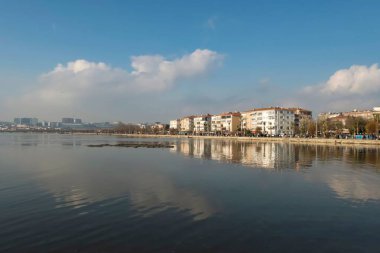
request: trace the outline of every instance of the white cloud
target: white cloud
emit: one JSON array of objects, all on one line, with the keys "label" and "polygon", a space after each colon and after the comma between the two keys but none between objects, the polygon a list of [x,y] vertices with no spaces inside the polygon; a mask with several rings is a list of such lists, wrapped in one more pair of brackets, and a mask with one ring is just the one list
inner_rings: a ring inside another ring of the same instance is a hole
[{"label": "white cloud", "polygon": [[82,109],[83,104],[98,104],[104,101],[111,101],[115,98],[124,99],[139,96],[143,99],[144,94],[152,94],[170,89],[182,81],[189,79],[198,77],[206,74],[215,67],[221,64],[223,60],[223,56],[216,52],[206,49],[198,49],[191,53],[175,59],[169,60],[159,55],[151,55],[135,56],[131,57],[131,64],[132,70],[128,71],[120,68],[115,68],[103,62],[92,62],[84,59],[80,59],[64,64],[59,64],[50,72],[43,74],[39,77],[37,86],[30,92],[16,98],[9,98],[6,103],[7,108],[18,113],[22,112],[40,115],[39,112],[44,111],[48,108],[52,112],[49,114],[70,112],[74,110]]},{"label": "white cloud", "polygon": [[351,66],[349,69],[343,69],[338,71],[333,74],[322,88],[321,92],[329,94],[333,93],[352,94],[367,94],[375,91],[379,91],[380,87],[380,70],[377,64],[373,64],[371,67],[356,65]]},{"label": "white cloud", "polygon": [[133,69],[130,73],[125,70],[112,67],[102,62],[91,62],[82,59],[67,63],[66,65],[59,64],[50,72],[41,76],[41,82],[45,84],[42,90],[49,90],[73,92],[77,93],[78,90],[92,88],[105,88],[110,89],[119,88],[126,88],[141,92],[148,92],[161,91],[170,88],[175,85],[177,80],[188,78],[196,77],[206,73],[212,68],[221,63],[223,57],[214,51],[197,49],[192,53],[170,61],[159,55],[153,55],[133,56],[131,59],[131,65]]},{"label": "white cloud", "polygon": [[369,67],[361,65],[354,65],[347,69],[342,69],[335,72],[326,82],[321,85],[317,86],[312,86],[306,87],[305,91],[310,92],[314,92],[316,91],[322,94],[329,95],[346,95],[357,94],[361,95],[368,94],[374,92],[378,92],[380,89],[380,70],[377,64],[373,64],[373,65]]},{"label": "white cloud", "polygon": [[380,94],[380,69],[376,63],[368,67],[364,65],[352,65],[351,67],[344,69],[340,69],[330,76],[326,82],[316,85],[304,87],[298,97],[294,98],[293,101],[299,101],[303,104],[318,111],[344,111],[351,110],[356,108],[360,109],[371,108],[378,103]]}]

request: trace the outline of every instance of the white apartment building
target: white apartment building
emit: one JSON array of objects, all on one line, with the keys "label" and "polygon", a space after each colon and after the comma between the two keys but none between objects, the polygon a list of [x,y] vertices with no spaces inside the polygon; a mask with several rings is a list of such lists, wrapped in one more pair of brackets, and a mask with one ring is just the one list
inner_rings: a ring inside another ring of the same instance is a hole
[{"label": "white apartment building", "polygon": [[238,130],[240,126],[240,120],[241,114],[238,112],[227,112],[229,113],[224,113],[216,115],[211,116],[211,131],[214,133],[230,133],[238,131]]},{"label": "white apartment building", "polygon": [[295,115],[292,109],[277,107],[273,107],[271,108],[266,108],[254,109],[250,115],[250,119],[252,122],[252,127],[254,131],[258,128],[260,128],[262,133],[272,135],[280,135],[284,134],[288,135],[292,135],[294,126],[295,119]]},{"label": "white apartment building", "polygon": [[169,127],[171,129],[180,129],[180,119],[176,119],[174,120],[170,120]]},{"label": "white apartment building", "polygon": [[206,115],[195,116],[193,120],[194,122],[194,132],[197,134],[203,133],[207,133],[211,131],[211,119],[212,115],[208,114]]}]

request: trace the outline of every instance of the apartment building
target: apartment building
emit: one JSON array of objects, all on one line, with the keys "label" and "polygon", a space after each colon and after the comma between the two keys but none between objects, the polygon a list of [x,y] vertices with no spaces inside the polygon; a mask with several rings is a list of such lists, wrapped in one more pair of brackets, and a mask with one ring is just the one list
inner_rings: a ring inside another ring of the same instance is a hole
[{"label": "apartment building", "polygon": [[180,119],[176,119],[174,120],[170,120],[169,124],[169,128],[172,129],[179,130],[180,128]]},{"label": "apartment building", "polygon": [[243,112],[241,112],[241,119],[240,123],[241,127],[241,130],[254,130],[252,124],[252,115],[251,115],[254,111],[254,109],[251,110]]},{"label": "apartment building", "polygon": [[260,128],[263,134],[274,135],[281,135],[285,134],[288,135],[292,135],[294,129],[295,115],[293,110],[288,108],[274,107],[266,108],[254,109],[252,113],[250,114],[252,122],[252,130],[255,131]]},{"label": "apartment building", "polygon": [[211,131],[216,134],[221,133],[221,134],[226,133],[233,133],[239,130],[240,126],[240,120],[241,114],[238,112],[228,112],[226,113],[222,113],[217,115],[213,115],[211,118]]},{"label": "apartment building", "polygon": [[180,121],[180,131],[182,134],[186,134],[193,133],[194,129],[194,117],[196,116],[189,116],[182,118]]},{"label": "apartment building", "polygon": [[303,121],[310,120],[312,119],[312,111],[301,108],[288,108],[293,111],[294,115],[294,123],[295,127],[300,127],[300,123]]},{"label": "apartment building", "polygon": [[196,134],[209,133],[211,130],[211,119],[212,115],[208,114],[205,115],[195,116],[193,120],[194,122],[194,131]]},{"label": "apartment building", "polygon": [[344,112],[343,111],[342,116],[351,117],[359,117],[363,118],[367,120],[372,120],[374,117],[373,113],[374,114],[372,110],[358,110],[354,109],[353,111],[349,112]]},{"label": "apartment building", "polygon": [[321,112],[323,113],[319,113],[318,116],[318,120],[328,120],[328,119],[336,117],[341,115],[341,113],[333,112]]},{"label": "apartment building", "polygon": [[380,107],[373,107],[373,112],[372,110],[373,113],[373,117],[374,115],[375,120],[379,120],[380,118]]}]

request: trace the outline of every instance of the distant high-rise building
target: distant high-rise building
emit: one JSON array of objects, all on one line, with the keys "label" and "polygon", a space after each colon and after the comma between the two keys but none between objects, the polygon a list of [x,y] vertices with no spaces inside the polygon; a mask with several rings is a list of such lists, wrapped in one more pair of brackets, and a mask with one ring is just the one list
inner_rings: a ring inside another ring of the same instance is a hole
[{"label": "distant high-rise building", "polygon": [[33,126],[37,126],[38,122],[38,119],[36,118],[15,118],[14,121],[15,124],[20,125]]},{"label": "distant high-rise building", "polygon": [[50,122],[50,128],[61,128],[62,124],[61,122]]},{"label": "distant high-rise building", "polygon": [[74,124],[74,118],[62,118],[62,123],[67,124]]},{"label": "distant high-rise building", "polygon": [[82,120],[80,119],[76,119],[78,118],[74,119],[74,124],[82,124]]}]

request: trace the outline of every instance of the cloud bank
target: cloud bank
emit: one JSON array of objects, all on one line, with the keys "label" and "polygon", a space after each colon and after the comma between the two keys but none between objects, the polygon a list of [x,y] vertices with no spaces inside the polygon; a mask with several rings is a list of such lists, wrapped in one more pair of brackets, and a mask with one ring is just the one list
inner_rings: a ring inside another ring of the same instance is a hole
[{"label": "cloud bank", "polygon": [[[206,75],[211,70],[223,63],[223,55],[207,49],[197,49],[191,53],[175,59],[169,60],[160,55],[149,55],[135,56],[131,57],[131,71],[119,68],[115,68],[103,62],[92,62],[84,59],[80,59],[63,64],[59,64],[51,71],[40,76],[34,90],[16,98],[11,98],[6,101],[6,107],[15,112],[23,112],[27,114],[39,112],[39,115],[52,118],[56,114],[70,114],[86,105],[88,110],[91,104],[96,107],[103,102],[103,106],[108,106],[109,101],[124,99],[136,99],[137,96],[143,99],[146,94],[155,94],[169,90],[183,81]],[[49,114],[43,113],[49,110]]]}]

